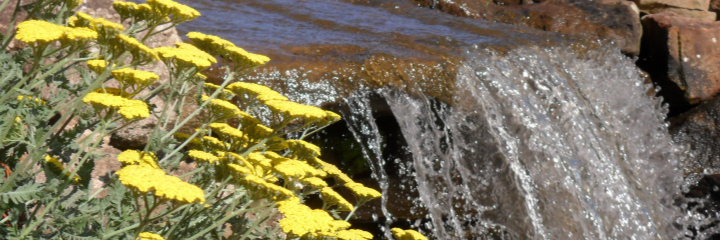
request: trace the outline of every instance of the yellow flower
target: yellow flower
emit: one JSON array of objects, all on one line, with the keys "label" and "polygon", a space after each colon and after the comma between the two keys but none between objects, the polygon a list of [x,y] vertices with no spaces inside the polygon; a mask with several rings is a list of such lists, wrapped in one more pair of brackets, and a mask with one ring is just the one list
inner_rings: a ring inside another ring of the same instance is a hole
[{"label": "yellow flower", "polygon": [[248,142],[249,140],[246,134],[239,130],[225,123],[210,123],[209,127],[223,139],[230,141],[234,144],[242,146],[242,144]]},{"label": "yellow flower", "polygon": [[151,49],[145,45],[141,43],[135,38],[122,34],[118,34],[110,44],[112,47],[113,54],[118,56],[128,51],[133,57],[133,62],[139,65],[142,65],[146,63],[150,63],[160,59],[156,53]]},{"label": "yellow flower", "polygon": [[143,232],[139,234],[137,239],[135,240],[165,240],[163,237],[157,234],[148,232]]},{"label": "yellow flower", "polygon": [[191,32],[186,35],[190,39],[195,43],[197,47],[213,55],[220,55],[226,47],[236,47],[233,43],[223,39],[216,36],[203,34],[198,32]]},{"label": "yellow flower", "polygon": [[[188,146],[188,148],[201,148],[202,146],[202,141],[197,138],[193,138],[193,139],[189,141],[189,143],[185,146]],[[172,135],[176,138],[175,139],[181,142],[183,142],[188,139],[192,136],[184,133],[181,133],[177,132]]]},{"label": "yellow flower", "polygon": [[259,165],[266,168],[270,168],[272,165],[272,160],[266,157],[262,153],[258,152],[254,152],[247,155],[248,162],[249,161],[256,165]]},{"label": "yellow flower", "polygon": [[98,39],[101,43],[105,43],[106,40],[119,33],[125,30],[123,25],[107,20],[103,18],[94,18],[87,14],[80,12],[76,12],[76,15],[68,18],[68,25],[75,27],[86,27],[95,31],[98,33]]},{"label": "yellow flower", "polygon": [[292,151],[292,156],[293,156],[299,159],[310,159],[321,155],[321,151],[319,147],[313,144],[307,142],[303,140],[299,140],[287,139],[288,148]]},{"label": "yellow flower", "polygon": [[94,72],[99,75],[100,74],[104,71],[107,66],[107,62],[103,60],[99,60],[95,59],[97,60],[89,60],[86,62],[89,68]]},{"label": "yellow flower", "polygon": [[261,101],[280,100],[288,100],[286,97],[268,87],[261,85],[252,83],[242,82],[236,82],[229,85],[225,88],[238,95],[247,94],[251,98],[255,98]]},{"label": "yellow flower", "polygon": [[183,69],[192,67],[197,68],[198,72],[209,67],[218,61],[214,57],[199,49],[187,43],[176,43],[177,48],[169,47],[163,47],[155,48],[155,50],[162,59],[168,64],[172,63],[179,68]]},{"label": "yellow flower", "polygon": [[365,201],[376,198],[381,197],[381,193],[371,188],[366,187],[362,184],[353,182],[347,182],[349,183],[345,183],[345,186],[351,190],[357,197],[360,201]]},{"label": "yellow flower", "polygon": [[[220,86],[215,84],[209,83],[204,83],[203,85],[203,89],[208,95],[211,94],[220,88]],[[226,89],[222,89],[220,95],[222,99],[229,100],[235,95],[232,91]]]},{"label": "yellow flower", "polygon": [[127,99],[127,103],[123,106],[118,108],[118,114],[122,115],[126,120],[143,119],[149,117],[149,109],[147,104],[141,100]]},{"label": "yellow flower", "polygon": [[311,122],[315,122],[323,120],[327,115],[324,110],[313,106],[305,105],[290,101],[272,100],[264,102],[273,112],[281,113],[285,115],[286,118],[294,119],[295,118],[302,118],[306,121]]},{"label": "yellow flower", "polygon": [[[259,121],[250,115],[241,110],[235,105],[227,101],[220,99],[211,99],[207,105],[210,110],[213,114],[213,115],[219,119],[239,118],[245,120],[255,123],[258,123]],[[204,94],[201,98],[201,101],[205,102],[210,98]]]},{"label": "yellow flower", "polygon": [[30,96],[20,95],[17,98],[18,101],[22,101],[22,100],[27,98],[28,100],[37,103],[35,104],[39,104],[43,105],[46,104],[46,101],[42,100],[42,99]]},{"label": "yellow flower", "polygon": [[291,198],[295,195],[289,190],[280,186],[270,183],[263,179],[253,174],[251,170],[246,167],[241,166],[236,164],[228,164],[228,167],[235,171],[235,180],[241,185],[247,188],[249,192],[260,194],[259,198],[260,197],[269,197],[274,198],[277,200],[281,200]]},{"label": "yellow flower", "polygon": [[98,33],[90,28],[80,27],[70,28],[72,27],[64,27],[65,31],[63,37],[59,40],[65,45],[78,45],[82,46],[85,45],[91,41],[98,38]]},{"label": "yellow flower", "polygon": [[290,234],[303,237],[334,236],[339,230],[351,227],[348,222],[340,220],[336,220],[326,212],[322,210],[314,210],[303,204],[301,204],[298,198],[294,197],[287,200],[277,202],[278,209],[285,217],[278,222],[284,232]]},{"label": "yellow flower", "polygon": [[344,184],[346,183],[350,183],[354,182],[351,178],[344,173],[334,165],[328,163],[323,161],[316,157],[309,160],[309,161],[325,172],[329,175],[333,176],[337,181]]},{"label": "yellow flower", "polygon": [[160,168],[157,163],[157,159],[155,155],[151,152],[147,152],[135,150],[126,150],[118,155],[117,158],[119,162],[123,163],[124,166],[131,165],[137,165],[149,167],[158,169]]},{"label": "yellow flower", "polygon": [[373,235],[370,233],[366,231],[355,229],[349,229],[347,230],[341,230],[337,232],[337,238],[341,240],[368,240],[373,239]]},{"label": "yellow flower", "polygon": [[213,163],[220,160],[218,157],[211,153],[206,152],[197,150],[189,150],[188,152],[188,156],[194,160],[198,162],[204,162]]},{"label": "yellow flower", "polygon": [[158,75],[152,72],[137,70],[129,68],[124,68],[111,71],[112,75],[119,81],[128,85],[137,85],[141,88],[149,85],[159,79]]},{"label": "yellow flower", "polygon": [[118,1],[113,1],[112,6],[115,10],[120,16],[122,20],[135,17],[139,9],[138,5],[132,2]]},{"label": "yellow flower", "polygon": [[307,177],[309,178],[304,178],[298,181],[304,185],[308,186],[312,189],[321,189],[325,187],[328,187],[328,185],[325,181],[320,178],[316,177]]},{"label": "yellow flower", "polygon": [[58,40],[64,36],[65,31],[65,27],[63,26],[44,21],[38,20],[29,20],[18,24],[18,29],[15,38],[23,42],[31,45],[35,43],[42,44],[46,44],[50,42]]},{"label": "yellow flower", "polygon": [[92,105],[97,108],[118,108],[118,113],[122,115],[125,119],[130,120],[136,119],[145,118],[149,116],[149,110],[147,104],[143,101],[131,99],[126,98],[107,93],[91,92],[86,95],[83,99],[84,102]]},{"label": "yellow flower", "polygon": [[228,146],[227,144],[220,140],[216,138],[208,136],[203,136],[201,141],[203,146],[205,146],[210,148],[214,150],[227,150]]},{"label": "yellow flower", "polygon": [[398,228],[392,228],[391,230],[396,240],[428,240],[425,236],[418,232],[414,230],[405,230]]},{"label": "yellow flower", "polygon": [[284,157],[274,152],[265,152],[265,156],[272,160],[273,170],[288,180],[288,178],[300,179],[301,178],[317,176],[322,176],[325,172],[317,169],[311,166],[305,162],[297,160]]},{"label": "yellow flower", "polygon": [[339,211],[352,211],[354,208],[352,204],[351,204],[338,193],[331,188],[329,187],[323,187],[320,192],[323,200],[326,204],[331,206],[333,205],[337,205]]},{"label": "yellow flower", "polygon": [[[64,168],[61,162],[56,158],[49,155],[45,155],[45,159],[46,161],[49,165],[50,170],[56,174],[61,174],[64,170]],[[70,173],[69,171],[64,173],[64,177],[66,178],[70,178],[73,182],[74,183],[79,183],[81,179],[80,177],[76,175],[71,178],[70,177]]]},{"label": "yellow flower", "polygon": [[165,16],[172,15],[171,21],[177,23],[191,20],[200,16],[200,13],[196,10],[188,6],[175,2],[171,0],[147,0],[148,4],[155,10]]},{"label": "yellow flower", "polygon": [[228,57],[230,61],[236,64],[236,68],[241,66],[249,68],[253,68],[264,64],[270,61],[270,58],[266,56],[258,54],[250,53],[239,47],[233,46],[225,47],[225,51],[221,54]]},{"label": "yellow flower", "polygon": [[163,170],[139,165],[129,165],[116,172],[116,174],[123,185],[143,193],[151,193],[155,196],[184,203],[191,203],[196,202],[201,203],[205,202],[204,194],[203,190],[193,184],[187,183],[176,177],[167,175]]},{"label": "yellow flower", "polygon": [[127,93],[117,88],[102,87],[97,89],[96,89],[92,92],[101,93],[106,93],[117,96],[123,96],[127,95]]}]

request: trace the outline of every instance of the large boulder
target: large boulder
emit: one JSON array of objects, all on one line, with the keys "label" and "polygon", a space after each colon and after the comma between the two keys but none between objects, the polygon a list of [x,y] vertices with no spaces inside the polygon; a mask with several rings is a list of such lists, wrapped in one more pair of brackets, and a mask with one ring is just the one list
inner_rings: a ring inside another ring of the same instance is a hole
[{"label": "large boulder", "polygon": [[711,22],[715,21],[717,17],[717,13],[712,11],[705,11],[695,10],[680,8],[657,8],[655,9],[645,10],[641,11],[645,14],[653,14],[663,12],[672,12],[684,17],[694,18]]},{"label": "large boulder", "polygon": [[720,65],[716,64],[720,61],[720,22],[709,22],[692,18],[683,17],[671,12],[663,12],[646,16],[642,20],[644,32],[640,57],[638,64],[642,69],[649,73],[654,81],[662,88],[662,94],[670,105],[672,112],[681,112],[689,106],[710,99],[720,91]]}]

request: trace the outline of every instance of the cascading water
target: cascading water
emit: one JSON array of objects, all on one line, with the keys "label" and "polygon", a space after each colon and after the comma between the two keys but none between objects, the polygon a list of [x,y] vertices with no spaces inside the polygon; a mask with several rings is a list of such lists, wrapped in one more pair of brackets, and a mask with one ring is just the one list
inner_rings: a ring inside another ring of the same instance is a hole
[{"label": "cascading water", "polygon": [[[421,207],[426,209],[430,221],[421,226],[438,239],[467,239],[490,238],[517,239],[673,239],[682,235],[682,223],[673,226],[682,213],[672,200],[680,193],[682,174],[679,169],[680,149],[674,146],[664,123],[664,111],[659,100],[645,95],[650,87],[642,83],[642,79],[630,60],[613,51],[598,51],[582,57],[562,50],[521,48],[500,55],[473,48],[459,69],[453,103],[445,104],[426,97],[412,97],[401,91],[382,89],[376,91],[386,102],[397,121],[412,158],[404,166],[412,168],[403,175],[416,183]],[[345,118],[359,141],[369,143],[364,145],[377,179],[388,199],[388,175],[382,166],[392,160],[379,157],[381,139],[365,97],[360,95],[346,99],[352,113]],[[389,227],[396,221],[391,214],[383,225]]]}]

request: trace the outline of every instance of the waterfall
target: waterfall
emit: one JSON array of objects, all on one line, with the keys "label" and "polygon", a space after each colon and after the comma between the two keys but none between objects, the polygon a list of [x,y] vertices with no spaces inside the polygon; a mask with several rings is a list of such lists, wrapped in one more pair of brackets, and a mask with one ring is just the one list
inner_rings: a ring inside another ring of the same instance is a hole
[{"label": "waterfall", "polygon": [[[400,225],[418,228],[438,239],[672,239],[681,235],[684,229],[676,221],[684,214],[673,200],[681,193],[682,174],[680,170],[681,148],[673,144],[664,119],[666,109],[661,106],[661,100],[647,96],[655,91],[646,84],[631,60],[611,50],[602,50],[578,55],[567,50],[525,47],[501,53],[475,48],[470,49],[459,67],[452,102],[442,102],[428,96],[414,95],[390,88],[361,92],[344,100],[350,111],[344,114],[348,125],[358,142],[363,143],[363,151],[384,194],[382,211],[386,216],[383,226],[388,237],[388,227]],[[404,149],[410,157],[406,159],[384,159],[382,152],[383,140],[375,121],[369,95],[377,96],[386,104],[396,121],[405,143]],[[426,220],[404,222],[389,212],[387,205],[394,193],[392,176],[416,192],[411,211],[424,214]],[[388,173],[388,164],[400,166],[392,168]]]}]

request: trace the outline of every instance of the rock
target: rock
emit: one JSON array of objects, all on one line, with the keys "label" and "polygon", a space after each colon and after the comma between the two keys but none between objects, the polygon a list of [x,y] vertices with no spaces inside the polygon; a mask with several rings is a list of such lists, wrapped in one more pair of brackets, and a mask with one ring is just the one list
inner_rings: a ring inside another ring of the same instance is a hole
[{"label": "rock", "polygon": [[708,22],[697,19],[683,17],[671,12],[663,12],[646,16],[642,20],[645,33],[643,37],[640,57],[638,64],[643,70],[649,73],[654,81],[662,88],[661,94],[670,105],[671,115],[684,111],[691,105],[711,98],[720,91],[720,65],[717,64],[720,58],[720,22]]},{"label": "rock", "polygon": [[710,11],[717,13],[720,13],[720,0],[711,0],[709,8],[709,12]]},{"label": "rock", "polygon": [[648,14],[653,14],[661,12],[671,12],[675,13],[680,16],[699,19],[711,22],[715,21],[717,17],[717,12],[708,11],[692,10],[680,8],[662,8],[660,9],[654,9],[647,11],[643,11],[643,13]]},{"label": "rock", "polygon": [[709,8],[710,0],[633,0],[638,6],[642,10],[658,8],[664,8],[669,7],[690,9],[697,10],[707,11]]},{"label": "rock", "polygon": [[689,161],[685,163],[686,175],[709,174],[720,174],[720,145],[716,144],[720,141],[720,98],[717,97],[705,102],[688,112],[678,117],[671,119],[670,131],[673,137],[676,142],[687,147],[691,157]]},{"label": "rock", "polygon": [[567,34],[577,34],[589,36],[600,39],[608,39],[616,42],[623,53],[630,55],[639,55],[641,34],[642,30],[637,7],[631,2],[619,2],[612,4],[603,4],[591,2],[581,3],[569,3],[546,1],[541,3],[499,8],[493,15],[494,20],[501,22],[527,26],[539,29]]}]

